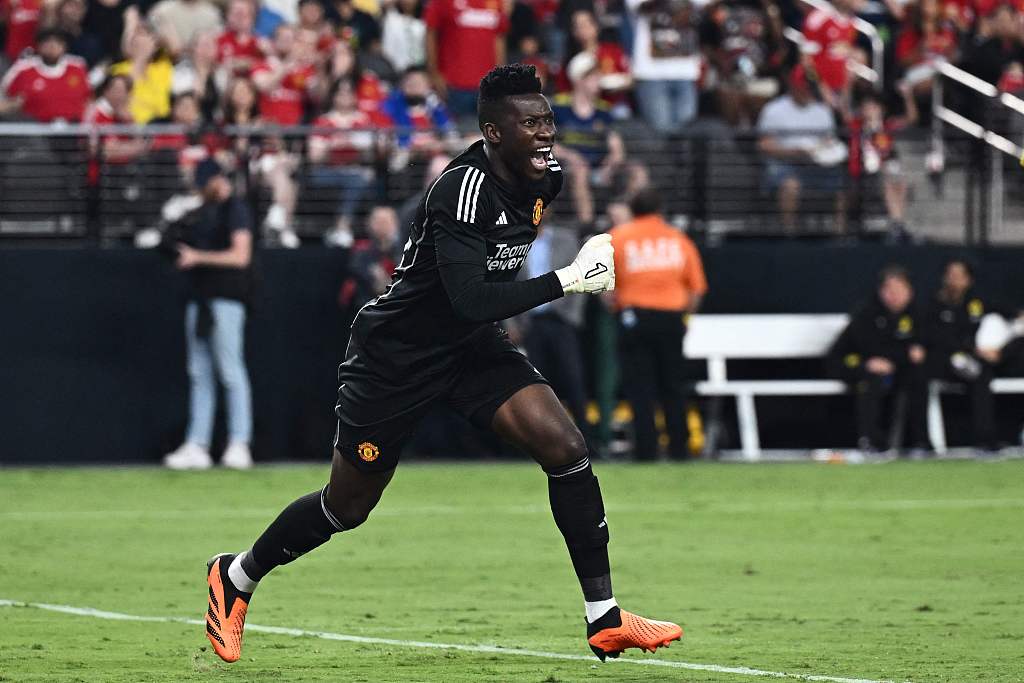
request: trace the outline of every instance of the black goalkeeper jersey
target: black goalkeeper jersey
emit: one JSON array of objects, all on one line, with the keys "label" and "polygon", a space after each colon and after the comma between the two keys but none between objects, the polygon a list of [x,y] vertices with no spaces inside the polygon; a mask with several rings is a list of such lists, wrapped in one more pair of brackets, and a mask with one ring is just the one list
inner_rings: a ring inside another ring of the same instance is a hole
[{"label": "black goalkeeper jersey", "polygon": [[505,184],[492,171],[481,140],[453,160],[427,191],[419,205],[401,261],[386,292],[360,309],[352,326],[352,335],[364,358],[351,358],[345,363],[356,362],[387,378],[401,379],[403,384],[451,371],[460,364],[460,351],[473,342],[473,335],[484,327],[563,296],[562,286],[554,272],[522,282],[515,279],[525,261],[544,213],[562,187],[563,175],[557,161],[549,157],[547,175],[540,181],[516,187]]}]

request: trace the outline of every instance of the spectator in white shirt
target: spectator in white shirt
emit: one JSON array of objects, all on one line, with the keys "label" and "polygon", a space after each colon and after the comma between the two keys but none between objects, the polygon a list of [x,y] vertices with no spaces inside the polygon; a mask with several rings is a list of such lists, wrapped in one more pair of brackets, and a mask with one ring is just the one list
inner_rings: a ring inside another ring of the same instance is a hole
[{"label": "spectator in white shirt", "polygon": [[764,184],[769,193],[776,195],[783,228],[788,232],[796,228],[797,214],[802,194],[835,197],[837,227],[841,233],[845,230],[845,200],[842,190],[842,163],[847,157],[847,150],[837,139],[834,112],[816,97],[802,66],[798,66],[791,72],[788,92],[768,103],[761,111],[758,122],[759,148],[766,161]]},{"label": "spectator in white shirt", "polygon": [[626,0],[626,5],[634,17],[636,29],[633,43],[632,68],[637,101],[643,118],[659,133],[668,134],[678,133],[697,116],[699,94],[697,84],[701,69],[701,57],[698,33],[698,12],[706,2],[702,0]]},{"label": "spectator in white shirt", "polygon": [[425,47],[426,26],[420,16],[420,0],[391,0],[385,7],[382,23],[382,52],[397,72],[401,73],[410,67],[426,64]]}]

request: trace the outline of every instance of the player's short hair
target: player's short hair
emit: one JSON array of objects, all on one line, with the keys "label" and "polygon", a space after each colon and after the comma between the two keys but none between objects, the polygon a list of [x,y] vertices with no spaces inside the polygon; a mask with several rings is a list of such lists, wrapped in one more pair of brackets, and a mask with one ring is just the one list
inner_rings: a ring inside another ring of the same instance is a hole
[{"label": "player's short hair", "polygon": [[486,121],[494,121],[501,113],[498,109],[508,97],[530,94],[541,94],[543,89],[542,83],[537,76],[535,66],[526,64],[518,63],[498,66],[492,69],[481,79],[478,97],[478,121],[481,128]]},{"label": "player's short hair", "polygon": [[664,207],[664,202],[662,194],[653,187],[647,187],[639,190],[632,195],[629,200],[629,207],[634,217],[638,217],[647,215],[662,214]]}]

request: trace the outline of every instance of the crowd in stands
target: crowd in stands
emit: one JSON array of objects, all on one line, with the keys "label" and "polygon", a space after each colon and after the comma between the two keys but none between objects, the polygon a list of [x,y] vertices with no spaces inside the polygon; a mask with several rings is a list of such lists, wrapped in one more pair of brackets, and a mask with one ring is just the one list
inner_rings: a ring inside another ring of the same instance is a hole
[{"label": "crowd in stands", "polygon": [[[585,225],[595,220],[594,195],[621,196],[650,182],[651,171],[630,148],[631,135],[670,137],[694,133],[698,119],[716,119],[729,130],[759,134],[759,151],[765,163],[762,187],[776,199],[782,225],[792,229],[802,194],[816,190],[831,195],[841,229],[851,201],[847,186],[870,186],[883,197],[887,216],[898,229],[903,224],[907,191],[894,141],[906,127],[918,125],[940,59],[954,62],[1008,92],[1024,89],[1024,24],[1019,3],[982,0],[679,0],[95,0],[0,0],[0,118],[7,121],[82,122],[98,126],[173,123],[190,132],[141,137],[122,134],[99,135],[92,145],[110,167],[153,154],[176,155],[185,174],[203,156],[213,156],[227,168],[246,169],[250,184],[271,195],[266,224],[289,240],[300,167],[309,186],[337,193],[335,238],[347,244],[359,201],[374,197],[376,169],[382,163],[402,175],[411,191],[419,188],[429,163],[460,148],[459,131],[473,135],[476,87],[481,76],[498,62],[521,61],[535,65],[551,96],[561,133],[558,153],[569,174],[569,194],[577,221]],[[877,67],[865,36],[854,29],[857,15],[875,25],[886,44],[884,81],[874,85],[859,66]],[[267,127],[313,125],[300,142],[275,133]]]}]

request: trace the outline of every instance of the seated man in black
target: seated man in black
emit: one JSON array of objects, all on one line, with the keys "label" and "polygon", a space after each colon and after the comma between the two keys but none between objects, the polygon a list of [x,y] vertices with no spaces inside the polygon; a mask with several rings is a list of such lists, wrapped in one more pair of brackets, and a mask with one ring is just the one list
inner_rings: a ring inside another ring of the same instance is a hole
[{"label": "seated man in black", "polygon": [[882,449],[887,442],[879,428],[879,420],[884,398],[892,392],[905,392],[907,400],[907,431],[911,450],[930,450],[926,418],[927,392],[926,354],[920,338],[921,319],[913,301],[913,289],[906,270],[898,266],[889,266],[880,273],[877,294],[851,314],[850,322],[831,349],[828,359],[835,373],[850,385],[857,398],[858,449],[869,451]]},{"label": "seated man in black", "polygon": [[953,259],[946,263],[942,284],[928,312],[926,320],[930,373],[932,377],[965,384],[972,403],[973,433],[973,445],[990,450],[997,447],[993,411],[993,399],[990,385],[995,364],[1001,359],[977,347],[977,335],[983,316],[989,313],[997,313],[1008,319],[1016,317],[1017,311],[999,304],[975,290],[973,269],[963,259]]}]

